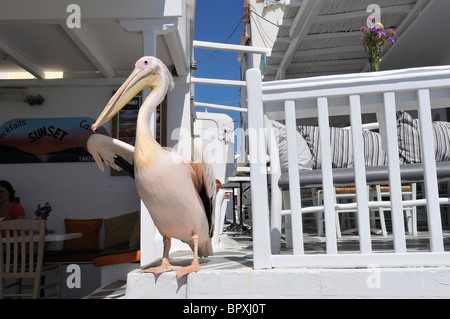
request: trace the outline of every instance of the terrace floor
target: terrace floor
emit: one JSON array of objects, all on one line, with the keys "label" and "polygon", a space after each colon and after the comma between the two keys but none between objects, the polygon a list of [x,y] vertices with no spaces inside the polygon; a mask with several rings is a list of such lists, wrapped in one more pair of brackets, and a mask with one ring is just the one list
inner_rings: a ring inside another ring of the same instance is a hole
[{"label": "terrace floor", "polygon": [[[216,248],[214,256],[201,259],[201,271],[192,276],[196,277],[200,274],[216,275],[220,273],[238,274],[255,272],[252,268],[253,249],[250,233],[230,232],[224,232],[220,247]],[[157,284],[166,286],[176,292],[171,297],[184,296],[188,280],[184,278],[177,280],[174,273],[166,273],[155,278],[151,275],[151,280],[142,277],[138,268],[129,274],[128,279],[133,287],[144,287],[150,284],[150,290]],[[134,298],[158,298],[155,296],[147,296],[142,292],[130,291],[125,280],[121,280],[104,286],[84,298],[89,299],[111,299]],[[316,254],[325,253],[325,238],[317,236],[316,230],[307,223],[304,223],[305,231],[304,241],[306,254]],[[418,236],[407,235],[407,248],[409,252],[429,250],[429,240],[425,225],[418,223]],[[388,236],[384,237],[377,234],[372,234],[372,247],[374,251],[393,252],[393,237],[389,232],[390,228],[388,224]],[[355,234],[342,236],[338,241],[338,249],[340,253],[359,251],[359,237]],[[182,266],[189,265],[192,259],[192,251],[176,251],[171,254],[171,264]],[[444,226],[444,245],[446,251],[450,251],[450,227]],[[290,253],[290,249],[282,248],[281,254]],[[450,290],[445,296],[450,297]],[[247,226],[251,224],[247,218]],[[239,296],[238,291],[235,296]]]}]

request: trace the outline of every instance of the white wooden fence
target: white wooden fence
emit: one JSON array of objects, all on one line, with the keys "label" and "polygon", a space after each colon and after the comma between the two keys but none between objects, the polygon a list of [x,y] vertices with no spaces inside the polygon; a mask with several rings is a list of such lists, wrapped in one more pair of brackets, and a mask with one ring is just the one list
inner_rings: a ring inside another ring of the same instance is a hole
[{"label": "white wooden fence", "polygon": [[[254,258],[254,268],[291,267],[362,267],[371,265],[394,266],[450,265],[450,253],[445,251],[440,211],[440,204],[449,204],[448,198],[439,198],[431,118],[431,108],[441,108],[450,107],[450,66],[412,69],[371,73],[352,74],[280,81],[262,83],[260,71],[254,68],[246,72],[248,112],[248,124],[251,185]],[[329,119],[330,115],[350,115],[353,147],[355,183],[357,200],[354,205],[357,209],[358,219],[359,251],[339,253],[335,227],[336,207],[334,198],[330,143]],[[383,146],[388,158],[388,183],[390,187],[390,204],[392,215],[393,251],[373,252],[369,216],[369,209],[381,203],[369,202],[367,193],[366,170],[364,163],[362,139],[362,113],[376,113],[383,139]],[[396,110],[418,110],[421,134],[425,192],[424,199],[413,202],[402,201],[396,120]],[[318,117],[320,133],[322,163],[323,207],[302,208],[295,139],[296,118]],[[283,207],[290,215],[291,221],[293,250],[280,253],[280,237],[275,235],[281,232],[282,193],[277,185],[280,172],[276,168],[268,166],[267,155],[272,155],[270,165],[276,165],[270,135],[266,133],[265,115],[270,119],[285,120],[287,134],[289,166],[289,208]],[[404,221],[403,208],[412,205],[426,206],[430,247],[428,251],[411,251],[407,249]],[[305,254],[302,218],[302,213],[324,210],[326,237],[326,253]]]}]

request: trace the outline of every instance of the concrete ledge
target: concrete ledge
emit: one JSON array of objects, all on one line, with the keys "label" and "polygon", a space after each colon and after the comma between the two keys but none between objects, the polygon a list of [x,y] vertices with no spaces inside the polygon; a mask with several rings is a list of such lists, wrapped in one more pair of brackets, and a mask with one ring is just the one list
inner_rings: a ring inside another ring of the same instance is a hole
[{"label": "concrete ledge", "polygon": [[450,267],[392,268],[344,269],[281,269],[255,270],[245,267],[240,269],[201,270],[177,281],[175,273],[171,272],[156,276],[152,274],[144,274],[137,270],[130,272],[127,277],[126,298],[138,299],[155,298],[180,298],[184,299],[207,298],[230,299],[264,298],[268,299],[285,298],[450,298]]},{"label": "concrete ledge", "polygon": [[126,299],[186,299],[187,295],[186,291],[187,287],[187,278],[183,277],[177,280],[175,272],[170,272],[157,275],[143,273],[142,274],[140,268],[128,273],[127,279],[126,292]]}]

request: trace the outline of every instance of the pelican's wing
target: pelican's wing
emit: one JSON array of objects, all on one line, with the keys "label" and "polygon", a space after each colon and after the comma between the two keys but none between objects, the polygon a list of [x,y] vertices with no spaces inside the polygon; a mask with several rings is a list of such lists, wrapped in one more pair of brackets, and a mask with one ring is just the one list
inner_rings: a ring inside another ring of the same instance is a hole
[{"label": "pelican's wing", "polygon": [[100,134],[92,134],[87,141],[87,146],[88,150],[92,155],[99,168],[104,172],[104,166],[102,160],[116,170],[122,169],[128,172],[132,178],[134,175],[134,166],[133,162],[134,154],[134,147],[122,141]]},{"label": "pelican's wing", "polygon": [[195,171],[195,176],[193,176],[194,182],[197,186],[199,193],[204,205],[206,215],[209,225],[210,233],[210,237],[213,236],[215,213],[214,209],[215,205],[216,189],[216,182],[212,160],[208,148],[203,144],[201,139],[195,137],[194,141],[194,145],[197,155],[197,163],[192,163],[191,165]]},{"label": "pelican's wing", "polygon": [[211,155],[207,146],[203,142],[200,138],[194,138],[194,147],[197,154],[197,162],[202,163],[204,170],[204,183],[206,188],[207,196],[211,198],[214,194],[216,190],[216,181],[214,169]]}]

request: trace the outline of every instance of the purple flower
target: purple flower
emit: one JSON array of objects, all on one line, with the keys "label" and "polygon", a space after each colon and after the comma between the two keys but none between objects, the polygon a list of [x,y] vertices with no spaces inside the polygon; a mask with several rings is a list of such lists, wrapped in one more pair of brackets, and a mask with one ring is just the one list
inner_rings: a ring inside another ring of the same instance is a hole
[{"label": "purple flower", "polygon": [[[361,37],[365,51],[367,57],[370,63],[379,63],[381,60],[380,56],[382,51],[389,43],[394,44],[395,42],[393,38],[395,36],[395,32],[391,29],[385,29],[381,23],[377,23],[376,27],[361,27],[360,30],[363,34]],[[375,22],[375,19],[372,20]]]},{"label": "purple flower", "polygon": [[38,204],[37,210],[34,213],[37,218],[43,219],[47,219],[47,218],[52,210],[52,208],[49,202],[46,202],[44,206],[41,206],[41,204]]}]

